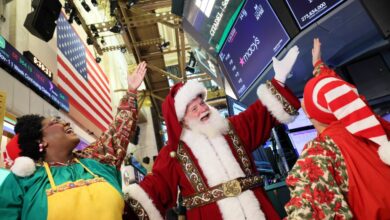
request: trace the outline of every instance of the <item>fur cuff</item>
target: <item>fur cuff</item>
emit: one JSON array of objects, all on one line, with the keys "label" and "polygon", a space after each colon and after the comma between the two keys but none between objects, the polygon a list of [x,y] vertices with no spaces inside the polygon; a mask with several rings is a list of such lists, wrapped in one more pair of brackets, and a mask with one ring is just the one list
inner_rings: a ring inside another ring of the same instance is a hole
[{"label": "fur cuff", "polygon": [[133,199],[139,202],[145,210],[151,220],[161,220],[165,219],[163,218],[151,199],[143,189],[137,184],[131,184],[123,189],[123,193],[126,194],[126,193]]},{"label": "fur cuff", "polygon": [[295,118],[296,116],[288,114],[284,109],[282,103],[274,96],[270,90],[271,89],[268,89],[266,84],[262,84],[258,87],[257,91],[257,95],[260,100],[262,103],[268,110],[279,122],[284,123],[288,123],[292,122]]},{"label": "fur cuff", "polygon": [[386,142],[388,143],[381,145],[378,149],[378,153],[380,158],[385,164],[390,165],[390,142]]},{"label": "fur cuff", "polygon": [[177,93],[174,99],[175,99],[175,108],[178,120],[181,121],[184,117],[187,105],[195,98],[200,95],[201,95],[204,100],[207,96],[207,91],[203,84],[197,81],[191,80],[193,81],[189,81],[182,86]]},{"label": "fur cuff", "polygon": [[35,171],[36,170],[35,163],[31,158],[23,156],[16,158],[12,167],[10,168],[13,173],[18,176],[22,177],[26,177],[32,175]]}]

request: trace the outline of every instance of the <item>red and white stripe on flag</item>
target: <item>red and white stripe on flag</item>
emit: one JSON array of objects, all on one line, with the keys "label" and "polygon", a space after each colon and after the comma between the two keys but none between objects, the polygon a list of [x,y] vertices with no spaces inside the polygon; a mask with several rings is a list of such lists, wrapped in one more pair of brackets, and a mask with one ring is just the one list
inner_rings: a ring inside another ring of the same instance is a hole
[{"label": "red and white stripe on flag", "polygon": [[59,82],[59,86],[69,98],[70,104],[85,116],[90,121],[96,125],[99,129],[104,130],[108,128],[109,124],[112,120],[112,111],[109,84],[108,78],[96,62],[93,56],[81,40],[72,27],[68,22],[63,14],[61,14],[57,22],[57,59]]}]

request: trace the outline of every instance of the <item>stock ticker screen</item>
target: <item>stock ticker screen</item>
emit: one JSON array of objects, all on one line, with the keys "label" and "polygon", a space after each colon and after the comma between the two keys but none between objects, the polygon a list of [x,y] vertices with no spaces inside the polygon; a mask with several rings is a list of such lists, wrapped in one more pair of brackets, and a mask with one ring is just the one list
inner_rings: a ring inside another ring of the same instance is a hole
[{"label": "stock ticker screen", "polygon": [[306,27],[317,20],[321,17],[344,1],[345,0],[286,0],[287,3],[300,28],[302,29]]},{"label": "stock ticker screen", "polygon": [[48,100],[54,105],[59,108],[63,109],[64,111],[69,112],[69,100],[65,93],[62,92],[42,71],[33,64],[18,51],[10,44],[0,35],[0,67],[4,68],[13,76],[19,79],[21,82],[26,84],[38,94],[44,98]]},{"label": "stock ticker screen", "polygon": [[218,53],[226,38],[228,33],[245,1],[246,0],[193,0],[185,2],[183,13],[183,29],[188,33],[200,44],[205,48],[211,47],[214,52]]},{"label": "stock ticker screen", "polygon": [[290,38],[267,0],[255,0],[251,1],[247,1],[240,12],[219,54],[219,58],[225,70],[225,74],[229,80],[233,90],[239,98],[241,97],[272,61],[272,57],[277,55],[284,47],[288,42]]}]

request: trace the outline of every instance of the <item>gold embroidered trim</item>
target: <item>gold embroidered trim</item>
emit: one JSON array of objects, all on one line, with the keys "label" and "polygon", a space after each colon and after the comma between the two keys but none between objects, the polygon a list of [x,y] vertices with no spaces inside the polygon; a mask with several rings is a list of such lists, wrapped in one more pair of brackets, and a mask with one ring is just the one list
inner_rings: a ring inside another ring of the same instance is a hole
[{"label": "gold embroidered trim", "polygon": [[[143,220],[148,220],[150,219],[146,211],[139,202],[131,198],[129,198],[126,200],[128,201],[130,206],[135,213],[138,217],[138,219]],[[128,194],[126,194],[127,196],[128,197]]]},{"label": "gold embroidered trim", "polygon": [[313,73],[314,77],[316,77],[320,75],[321,71],[322,68],[326,66],[324,65],[326,64],[323,63],[319,64],[314,68]]},{"label": "gold embroidered trim", "polygon": [[232,125],[229,122],[229,128],[230,126],[228,133],[229,137],[232,139],[233,147],[235,150],[239,158],[239,160],[241,167],[244,171],[247,177],[253,175],[251,167],[251,163],[250,160],[240,139],[236,133]]},{"label": "gold embroidered trim", "polygon": [[266,86],[277,99],[282,105],[285,112],[286,112],[290,115],[298,115],[298,111],[281,95],[271,82],[272,81],[267,81],[266,84]]},{"label": "gold embroidered trim", "polygon": [[198,192],[199,192],[203,191],[207,189],[207,187],[194,163],[191,159],[182,142],[180,142],[178,146],[177,153],[177,157],[182,167],[184,172],[194,189]]},{"label": "gold embroidered trim", "polygon": [[183,205],[188,209],[196,208],[202,206],[215,202],[228,197],[235,197],[241,194],[243,191],[251,189],[262,185],[263,181],[260,176],[250,176],[252,177],[240,178],[236,179],[220,184],[209,189],[203,192],[197,193],[191,196],[183,197]]},{"label": "gold embroidered trim", "polygon": [[56,190],[52,189],[47,189],[46,192],[47,196],[50,196],[58,192],[63,192],[63,191],[79,187],[86,186],[96,183],[101,182],[105,182],[105,180],[103,178],[99,177],[100,178],[96,178],[84,180],[85,179],[78,180],[74,182],[67,182],[62,184],[58,186]]}]

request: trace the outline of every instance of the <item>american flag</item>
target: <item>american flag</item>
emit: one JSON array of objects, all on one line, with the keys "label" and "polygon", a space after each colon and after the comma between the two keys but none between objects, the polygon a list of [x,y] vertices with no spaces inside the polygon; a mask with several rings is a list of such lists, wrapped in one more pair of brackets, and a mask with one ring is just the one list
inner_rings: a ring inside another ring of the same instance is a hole
[{"label": "american flag", "polygon": [[112,111],[108,78],[107,77],[96,62],[90,51],[84,46],[83,42],[69,23],[63,14],[61,13],[57,21],[57,59],[59,82],[59,86],[69,98],[69,103],[86,117],[90,121],[96,125],[99,129],[103,130],[107,129],[109,124],[112,120]]}]

